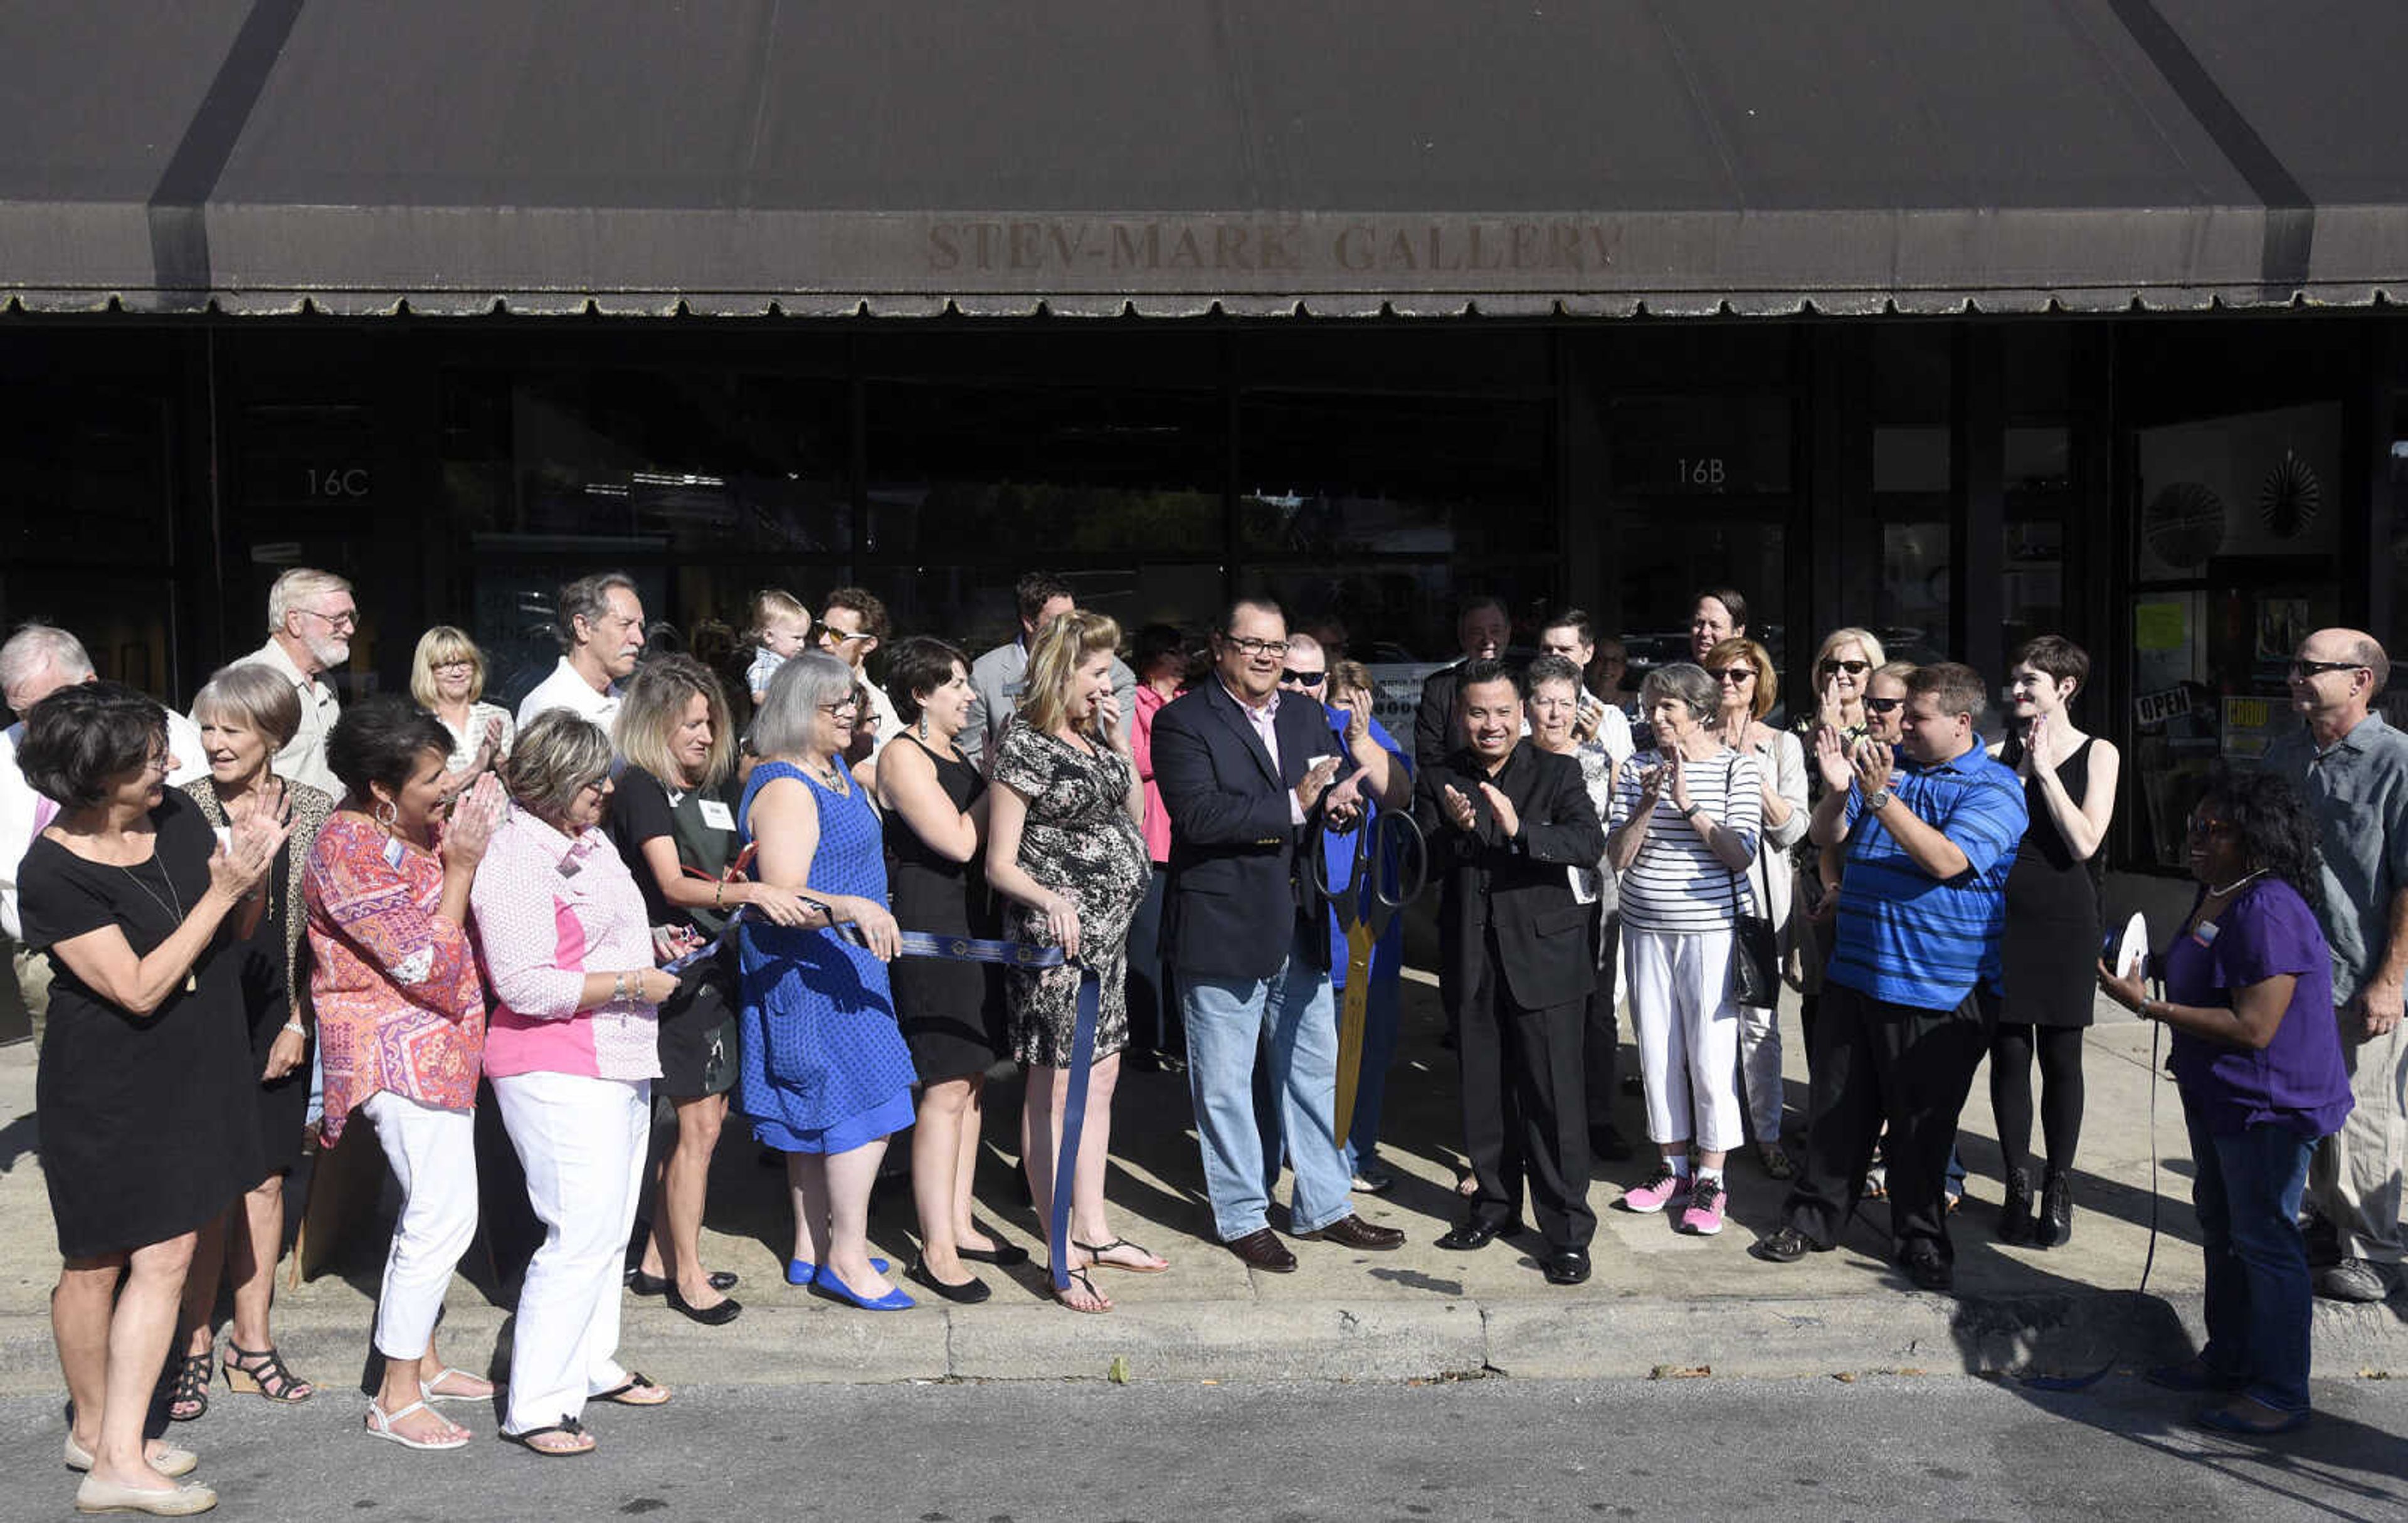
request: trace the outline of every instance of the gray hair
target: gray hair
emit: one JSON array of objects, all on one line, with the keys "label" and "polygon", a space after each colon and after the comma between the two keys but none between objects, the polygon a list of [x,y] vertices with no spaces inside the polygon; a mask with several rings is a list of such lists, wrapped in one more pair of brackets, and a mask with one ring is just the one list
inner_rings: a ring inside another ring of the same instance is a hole
[{"label": "gray hair", "polygon": [[614,759],[610,740],[602,728],[570,710],[557,708],[545,711],[517,734],[510,754],[500,769],[513,803],[552,825],[563,820],[581,789],[609,774]]},{"label": "gray hair", "polygon": [[840,703],[852,695],[858,680],[850,666],[836,656],[817,651],[804,653],[783,663],[772,679],[752,726],[751,736],[753,752],[763,758],[801,755],[809,753],[815,719],[823,705]]},{"label": "gray hair", "polygon": [[1526,668],[1526,681],[1533,691],[1543,682],[1557,682],[1568,683],[1578,693],[1583,687],[1583,675],[1581,668],[1568,657],[1553,653],[1543,653],[1531,660]]},{"label": "gray hair", "polygon": [[270,754],[280,751],[298,730],[302,714],[296,689],[275,670],[260,663],[239,663],[216,672],[194,697],[192,713],[197,723],[207,723],[209,715],[236,718],[266,739]]},{"label": "gray hair", "polygon": [[294,568],[280,574],[271,586],[267,603],[267,626],[270,634],[282,632],[288,613],[302,609],[307,601],[328,595],[352,592],[352,584],[346,579],[334,573],[305,568]]},{"label": "gray hair", "polygon": [[79,639],[66,630],[47,624],[27,622],[0,647],[0,689],[13,688],[49,669],[72,682],[85,681],[95,674],[91,656]]},{"label": "gray hair", "polygon": [[621,588],[640,598],[640,592],[634,581],[624,572],[609,571],[585,576],[564,585],[558,598],[556,634],[564,653],[574,650],[577,643],[576,622],[582,617],[589,625],[597,625],[609,612],[609,592]]},{"label": "gray hair", "polygon": [[1642,715],[1650,713],[1660,697],[1670,697],[1685,706],[1696,720],[1711,720],[1720,712],[1719,685],[1701,667],[1690,662],[1676,662],[1656,668],[1641,681],[1640,700]]}]

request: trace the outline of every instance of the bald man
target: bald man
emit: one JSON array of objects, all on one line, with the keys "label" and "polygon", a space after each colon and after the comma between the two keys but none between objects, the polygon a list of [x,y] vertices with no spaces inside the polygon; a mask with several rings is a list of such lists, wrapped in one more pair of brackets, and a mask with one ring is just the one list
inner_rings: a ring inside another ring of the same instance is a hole
[{"label": "bald man", "polygon": [[2287,686],[2302,728],[2268,745],[2263,765],[2297,786],[2316,822],[2324,866],[2325,903],[2317,915],[2332,950],[2336,1015],[2356,1105],[2340,1131],[2319,1144],[2310,1167],[2308,1199],[2337,1234],[2341,1257],[2315,1277],[2317,1294],[2339,1300],[2371,1303],[2401,1287],[2402,1259],[2401,1168],[2408,1147],[2408,1038],[2401,1027],[2403,974],[2408,974],[2408,737],[2370,710],[2388,680],[2388,656],[2371,634],[2330,627],[2309,636],[2289,664]]}]

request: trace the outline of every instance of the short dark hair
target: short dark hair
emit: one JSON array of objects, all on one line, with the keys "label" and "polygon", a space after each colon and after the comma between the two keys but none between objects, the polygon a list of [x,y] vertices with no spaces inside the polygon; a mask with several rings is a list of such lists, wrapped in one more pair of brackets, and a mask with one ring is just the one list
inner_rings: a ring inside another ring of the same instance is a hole
[{"label": "short dark hair", "polygon": [[1474,685],[1504,681],[1512,685],[1518,698],[1526,700],[1528,694],[1527,681],[1523,668],[1513,663],[1498,658],[1469,660],[1462,668],[1457,682],[1458,693]]},{"label": "short dark hair", "polygon": [[1749,622],[1747,602],[1743,595],[1732,588],[1710,586],[1699,590],[1692,598],[1693,612],[1698,603],[1711,598],[1723,604],[1729,614],[1735,634],[1746,628]]},{"label": "short dark hair", "polygon": [[17,751],[18,765],[27,783],[65,809],[87,809],[106,799],[110,780],[147,764],[155,750],[167,745],[167,713],[156,701],[136,688],[114,682],[96,681],[64,685],[31,707],[24,716],[25,731]]},{"label": "short dark hair", "polygon": [[1477,612],[1493,610],[1510,621],[1511,613],[1502,598],[1493,594],[1475,594],[1459,600],[1456,612],[1456,622],[1459,626],[1463,620]]},{"label": "short dark hair", "polygon": [[844,586],[832,590],[824,600],[822,618],[827,611],[838,609],[850,610],[859,615],[864,632],[882,643],[888,637],[891,627],[888,613],[882,600],[867,589],[856,586]]},{"label": "short dark hair", "polygon": [[604,571],[580,578],[564,585],[559,593],[556,634],[564,653],[576,649],[576,621],[580,618],[596,625],[609,611],[608,593],[614,588],[626,590],[640,600],[640,593],[632,578],[620,571]]},{"label": "short dark hair", "polygon": [[918,722],[923,709],[921,695],[936,690],[950,680],[953,665],[959,664],[967,673],[971,662],[957,647],[935,637],[915,634],[900,642],[889,658],[885,688],[899,719],[905,726]]},{"label": "short dark hair", "polygon": [[1594,647],[1598,642],[1594,623],[1586,611],[1575,607],[1567,607],[1553,611],[1544,616],[1538,631],[1542,635],[1546,630],[1558,627],[1570,627],[1574,629],[1580,640]]},{"label": "short dark hair", "polygon": [[1187,654],[1187,642],[1182,630],[1173,625],[1155,623],[1142,626],[1136,636],[1131,665],[1138,679],[1143,682],[1153,665],[1168,657],[1178,656],[1183,666]]},{"label": "short dark hair", "polygon": [[1965,714],[1977,724],[1985,711],[1987,685],[1978,672],[1963,663],[1946,662],[1920,666],[1905,681],[1908,697],[1928,696],[1937,699],[1945,714]]},{"label": "short dark hair", "polygon": [[1276,598],[1267,596],[1247,596],[1233,599],[1220,613],[1214,625],[1214,633],[1225,636],[1230,632],[1240,610],[1252,609],[1268,612],[1280,618],[1284,627],[1286,621],[1285,610]]},{"label": "short dark hair", "polygon": [[345,707],[326,738],[326,765],[343,783],[351,800],[365,809],[375,803],[371,783],[380,783],[395,793],[408,781],[423,753],[431,750],[447,758],[454,746],[451,734],[434,715],[398,694],[375,694]]},{"label": "short dark hair", "polygon": [[1068,597],[1075,599],[1075,593],[1066,580],[1054,572],[1031,571],[1021,576],[1014,584],[1014,597],[1020,620],[1025,625],[1035,626],[1046,604],[1057,598]]},{"label": "short dark hair", "polygon": [[2091,664],[2086,653],[2072,641],[2059,635],[2044,634],[2028,640],[2015,650],[2010,660],[2010,667],[2028,665],[2057,682],[2072,681],[2078,693],[2086,684]]}]

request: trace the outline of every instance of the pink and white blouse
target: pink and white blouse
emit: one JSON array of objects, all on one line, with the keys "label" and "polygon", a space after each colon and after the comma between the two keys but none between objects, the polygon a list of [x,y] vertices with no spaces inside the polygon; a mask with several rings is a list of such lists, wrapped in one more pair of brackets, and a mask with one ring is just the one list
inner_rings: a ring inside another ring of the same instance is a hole
[{"label": "pink and white blouse", "polygon": [[490,1077],[546,1071],[626,1081],[659,1078],[656,1007],[631,999],[583,1011],[578,1007],[587,971],[640,970],[655,965],[642,894],[604,830],[588,828],[572,838],[514,805],[488,845],[471,889],[471,908],[493,1004],[483,1065]]}]

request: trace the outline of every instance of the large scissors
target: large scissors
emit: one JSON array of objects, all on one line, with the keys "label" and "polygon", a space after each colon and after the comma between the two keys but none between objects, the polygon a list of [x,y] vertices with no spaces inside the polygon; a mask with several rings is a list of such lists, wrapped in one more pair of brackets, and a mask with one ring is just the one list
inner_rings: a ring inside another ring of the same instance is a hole
[{"label": "large scissors", "polygon": [[1341,1144],[1350,1131],[1364,1049],[1372,952],[1403,907],[1420,895],[1426,881],[1427,850],[1425,836],[1407,812],[1382,809],[1353,832],[1351,870],[1343,888],[1334,888],[1329,882],[1329,833],[1325,831],[1315,865],[1316,887],[1328,898],[1348,945],[1347,975],[1340,1014],[1335,1104],[1335,1135]]}]

